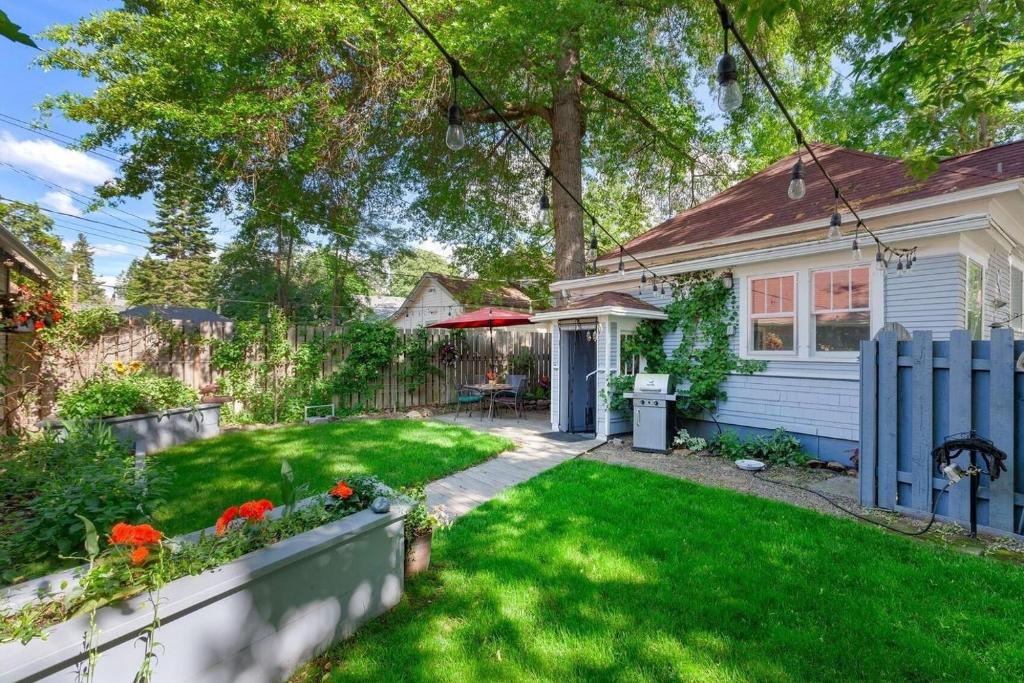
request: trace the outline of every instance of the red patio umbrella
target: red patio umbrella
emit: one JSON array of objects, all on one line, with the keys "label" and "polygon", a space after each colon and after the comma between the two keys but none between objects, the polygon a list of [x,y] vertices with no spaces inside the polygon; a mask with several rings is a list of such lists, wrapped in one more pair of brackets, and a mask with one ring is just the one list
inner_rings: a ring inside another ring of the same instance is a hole
[{"label": "red patio umbrella", "polygon": [[494,365],[493,327],[498,327],[531,324],[531,314],[490,307],[486,307],[426,326],[430,328],[461,329],[478,328],[487,328],[490,332],[490,341],[492,368]]}]

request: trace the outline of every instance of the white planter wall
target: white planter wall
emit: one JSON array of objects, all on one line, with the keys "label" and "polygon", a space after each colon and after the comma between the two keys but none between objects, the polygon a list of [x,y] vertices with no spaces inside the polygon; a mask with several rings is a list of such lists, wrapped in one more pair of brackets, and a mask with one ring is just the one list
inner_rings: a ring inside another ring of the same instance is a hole
[{"label": "white planter wall", "polygon": [[[187,442],[214,437],[220,435],[220,415],[221,403],[205,403],[194,407],[178,408],[167,411],[103,419],[102,422],[110,426],[115,436],[120,440],[133,446],[136,453],[150,454]],[[49,420],[39,423],[42,427],[52,429],[63,429],[62,423],[57,420]]]},{"label": "white planter wall", "polygon": [[[156,635],[158,659],[154,682],[225,683],[235,681],[268,682],[285,681],[298,666],[333,644],[353,634],[361,624],[398,604],[404,589],[404,507],[379,515],[367,510],[261,549],[202,575],[181,578],[165,586],[160,597],[161,625]],[[88,657],[82,638],[89,632],[89,616],[85,614],[52,628],[46,640],[36,639],[25,645],[16,642],[0,645],[0,681],[76,681]],[[97,611],[99,659],[93,680],[108,683],[130,683],[143,658],[145,630],[152,620],[152,607],[146,595]]]}]

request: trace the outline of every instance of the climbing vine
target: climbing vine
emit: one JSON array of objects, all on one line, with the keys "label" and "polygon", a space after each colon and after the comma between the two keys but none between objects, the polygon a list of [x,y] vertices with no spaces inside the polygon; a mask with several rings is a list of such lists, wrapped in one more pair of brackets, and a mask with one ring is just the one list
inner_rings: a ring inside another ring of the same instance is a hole
[{"label": "climbing vine", "polygon": [[[622,351],[623,355],[639,355],[645,359],[648,373],[669,373],[676,382],[687,385],[676,404],[678,410],[690,418],[715,408],[716,402],[727,397],[721,386],[730,373],[753,374],[767,367],[764,361],[741,359],[730,345],[730,328],[736,324],[736,310],[733,292],[711,271],[699,271],[678,276],[673,289],[673,300],[664,308],[668,318],[663,321],[642,321],[632,335],[625,340]],[[627,406],[621,394],[632,386],[631,378],[614,377],[609,386],[609,405],[615,410]],[[666,335],[679,331],[680,341],[676,349],[668,356],[663,349]]]}]

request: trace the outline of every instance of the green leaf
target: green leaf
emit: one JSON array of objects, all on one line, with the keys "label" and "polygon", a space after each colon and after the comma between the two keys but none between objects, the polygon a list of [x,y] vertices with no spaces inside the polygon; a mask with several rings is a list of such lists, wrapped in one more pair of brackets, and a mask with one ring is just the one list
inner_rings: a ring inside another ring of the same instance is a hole
[{"label": "green leaf", "polygon": [[20,43],[33,48],[39,49],[33,40],[26,34],[20,31],[21,27],[11,21],[4,11],[0,10],[0,34],[12,41]]},{"label": "green leaf", "polygon": [[84,526],[85,536],[85,541],[84,545],[87,553],[90,559],[94,559],[99,553],[99,537],[96,529],[93,523],[88,519],[81,515],[76,515],[82,522]]}]

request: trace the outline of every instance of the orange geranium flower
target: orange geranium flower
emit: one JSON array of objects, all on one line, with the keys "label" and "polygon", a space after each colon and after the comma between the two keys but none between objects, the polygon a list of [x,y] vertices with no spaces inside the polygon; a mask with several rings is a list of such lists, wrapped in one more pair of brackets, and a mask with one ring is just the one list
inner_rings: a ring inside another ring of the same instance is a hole
[{"label": "orange geranium flower", "polygon": [[146,546],[139,546],[131,554],[131,562],[137,566],[143,564],[151,552]]},{"label": "orange geranium flower", "polygon": [[344,500],[353,495],[353,490],[348,486],[346,482],[342,480],[337,482],[335,486],[330,489],[329,494],[334,497]]},{"label": "orange geranium flower", "polygon": [[262,521],[266,513],[274,508],[272,502],[266,499],[260,499],[246,502],[241,505],[238,510],[239,515],[251,522],[255,522]]},{"label": "orange geranium flower", "polygon": [[110,538],[111,543],[117,545],[129,545],[138,547],[159,542],[161,537],[161,533],[148,524],[132,525],[122,522],[114,525],[111,531]]},{"label": "orange geranium flower", "polygon": [[238,506],[232,506],[227,508],[217,520],[215,528],[216,535],[220,536],[224,534],[230,522],[238,516]]}]

